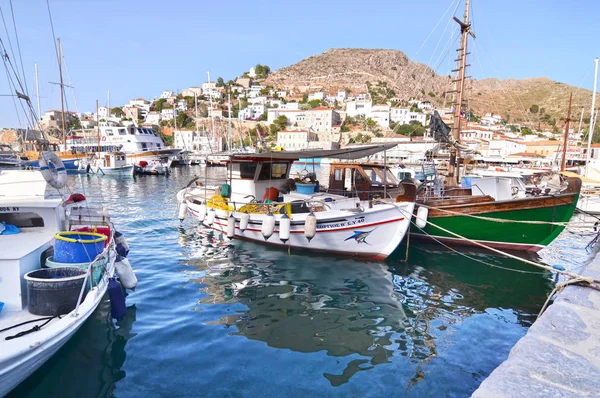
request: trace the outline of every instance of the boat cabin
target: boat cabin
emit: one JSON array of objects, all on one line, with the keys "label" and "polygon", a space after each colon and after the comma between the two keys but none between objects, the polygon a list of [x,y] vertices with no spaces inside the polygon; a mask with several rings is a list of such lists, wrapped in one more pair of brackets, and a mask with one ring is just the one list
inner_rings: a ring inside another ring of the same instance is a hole
[{"label": "boat cabin", "polygon": [[127,166],[126,155],[122,152],[109,152],[101,155],[98,161],[100,167],[109,168],[121,168]]},{"label": "boat cabin", "polygon": [[238,203],[249,203],[253,198],[260,202],[267,198],[268,189],[273,188],[282,191],[288,180],[291,167],[293,161],[287,160],[261,161],[235,160],[228,164],[229,171],[228,173],[231,190],[231,201]]},{"label": "boat cabin", "polygon": [[328,192],[349,197],[358,197],[362,200],[367,200],[379,197],[383,199],[386,191],[396,190],[398,186],[398,181],[389,169],[385,168],[381,165],[371,164],[332,163],[329,178],[329,187]]}]

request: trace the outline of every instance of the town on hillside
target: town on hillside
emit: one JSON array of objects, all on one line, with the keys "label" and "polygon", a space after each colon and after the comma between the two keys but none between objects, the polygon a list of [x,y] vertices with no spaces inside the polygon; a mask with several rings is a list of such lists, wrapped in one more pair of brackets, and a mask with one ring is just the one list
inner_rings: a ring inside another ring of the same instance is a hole
[{"label": "town on hillside", "polygon": [[[343,145],[390,142],[399,143],[387,155],[389,162],[418,162],[430,153],[434,142],[427,129],[432,114],[436,110],[445,122],[451,124],[454,111],[450,104],[441,104],[425,98],[399,98],[381,82],[366,86],[365,92],[354,92],[349,89],[330,91],[322,85],[289,85],[277,87],[264,83],[271,69],[260,63],[234,80],[225,82],[222,78],[176,91],[165,90],[153,99],[136,98],[121,106],[100,106],[96,112],[64,112],[66,131],[93,130],[99,126],[134,125],[152,129],[161,134],[167,145],[184,150],[199,151],[254,147],[264,150],[336,149]],[[461,143],[469,147],[472,157],[490,162],[513,163],[548,163],[557,161],[562,155],[564,133],[554,126],[552,130],[535,129],[519,124],[511,124],[499,114],[487,113],[478,116],[472,112],[462,112],[464,120],[460,135]],[[567,160],[572,166],[586,160],[586,146],[582,144],[583,132],[580,124],[573,123],[568,135]],[[57,110],[51,110],[44,113],[40,120],[41,127],[46,131],[60,135],[63,113]],[[540,112],[534,104],[528,112]],[[592,146],[592,158],[598,157],[594,152],[596,144]],[[440,156],[448,155],[441,149]]]}]

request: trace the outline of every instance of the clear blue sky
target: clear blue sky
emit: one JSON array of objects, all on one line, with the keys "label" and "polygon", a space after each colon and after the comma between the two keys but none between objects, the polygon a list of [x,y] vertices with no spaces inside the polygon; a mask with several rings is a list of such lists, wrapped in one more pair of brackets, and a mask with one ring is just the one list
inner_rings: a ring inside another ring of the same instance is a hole
[{"label": "clear blue sky", "polygon": [[[80,111],[95,111],[95,99],[106,105],[107,90],[111,92],[111,105],[116,106],[138,97],[152,98],[165,89],[178,90],[203,83],[209,70],[213,80],[220,76],[227,80],[233,78],[257,63],[269,65],[273,71],[329,49],[345,47],[399,49],[413,60],[428,64],[442,74],[449,74],[450,65],[444,55],[456,53],[441,51],[449,41],[449,31],[444,32],[456,0],[401,1],[397,0],[317,0],[289,1],[264,0],[242,1],[174,0],[168,1],[144,0],[50,0],[56,36],[61,37],[68,73],[64,73],[66,83],[72,82]],[[521,78],[545,76],[558,81],[591,89],[593,81],[593,59],[600,54],[595,26],[600,10],[600,2],[592,0],[504,0],[473,0],[473,26],[477,39],[470,62],[473,66],[471,73],[474,77]],[[29,92],[33,94],[34,63],[38,63],[42,111],[61,108],[58,87],[47,82],[58,82],[58,70],[49,18],[45,0],[12,1]],[[16,127],[18,123],[11,97],[0,97],[0,127]],[[13,29],[9,0],[0,0],[0,6],[11,33]],[[0,81],[0,94],[10,94],[4,72]],[[70,111],[75,109],[70,89],[67,96]],[[1,26],[0,36],[6,44],[6,33]],[[462,3],[455,15],[462,15]],[[457,25],[451,22],[450,26],[456,33]],[[12,43],[16,47],[15,36],[11,34]],[[452,9],[443,19],[444,11]]]}]

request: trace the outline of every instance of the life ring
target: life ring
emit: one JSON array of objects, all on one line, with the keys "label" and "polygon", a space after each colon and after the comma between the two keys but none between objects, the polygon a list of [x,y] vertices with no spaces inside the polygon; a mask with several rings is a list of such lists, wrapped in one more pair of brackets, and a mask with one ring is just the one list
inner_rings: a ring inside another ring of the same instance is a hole
[{"label": "life ring", "polygon": [[38,159],[40,170],[44,178],[49,185],[56,189],[62,189],[66,185],[67,179],[67,172],[61,159],[53,152],[42,152]]},{"label": "life ring", "polygon": [[102,136],[101,141],[106,141],[106,136]]}]

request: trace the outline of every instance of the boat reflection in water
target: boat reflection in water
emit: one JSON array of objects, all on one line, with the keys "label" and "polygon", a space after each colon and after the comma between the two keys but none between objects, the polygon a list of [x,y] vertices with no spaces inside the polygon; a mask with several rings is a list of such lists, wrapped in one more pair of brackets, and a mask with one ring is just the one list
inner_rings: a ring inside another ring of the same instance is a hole
[{"label": "boat reflection in water", "polygon": [[137,335],[131,331],[136,320],[136,309],[135,305],[127,307],[127,312],[124,318],[115,324],[110,317],[110,304],[109,300],[103,300],[94,313],[75,335],[65,345],[61,350],[31,376],[26,383],[18,385],[6,398],[29,397],[102,397],[114,395],[116,383],[125,378],[126,374],[123,368],[127,354],[125,347],[129,340]]},{"label": "boat reflection in water", "polygon": [[[454,346],[462,344],[477,345],[477,340],[495,339],[504,340],[503,331],[497,330],[498,336],[481,335],[481,328],[461,327],[471,316],[488,315],[495,320],[482,325],[494,330],[489,324],[505,317],[507,323],[529,326],[551,288],[550,278],[515,262],[478,254],[480,259],[506,267],[535,273],[516,273],[483,265],[451,253],[412,249],[408,263],[393,259],[387,263],[367,262],[314,255],[284,255],[278,251],[237,241],[234,248],[211,233],[204,232],[199,235],[197,245],[190,241],[184,242],[190,251],[188,265],[199,267],[190,281],[204,285],[200,290],[205,294],[199,301],[200,307],[216,304],[243,304],[247,310],[239,311],[240,305],[233,306],[237,313],[221,316],[210,324],[225,324],[238,330],[233,334],[264,342],[270,347],[304,353],[324,352],[333,357],[352,357],[343,370],[323,369],[323,374],[333,387],[345,384],[358,372],[376,368],[380,364],[401,362],[404,368],[398,378],[405,377],[405,388],[411,388],[424,378],[423,366],[439,356],[452,358],[451,362],[460,362],[460,372],[470,372],[471,383],[478,383],[505,358],[512,344],[526,332],[519,325],[517,335],[508,337],[498,345],[484,344],[478,350],[479,360],[450,353]],[[450,366],[444,358],[436,367]]]}]

